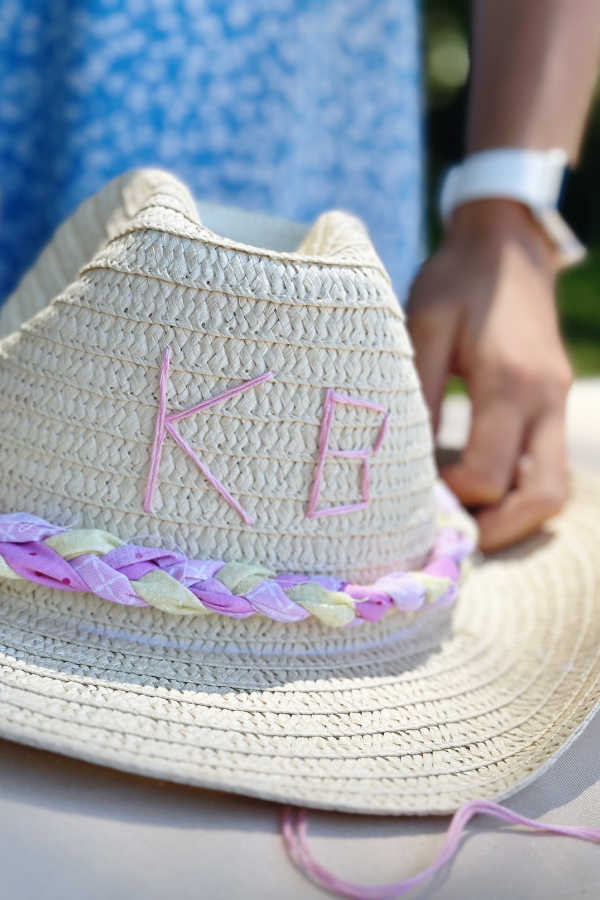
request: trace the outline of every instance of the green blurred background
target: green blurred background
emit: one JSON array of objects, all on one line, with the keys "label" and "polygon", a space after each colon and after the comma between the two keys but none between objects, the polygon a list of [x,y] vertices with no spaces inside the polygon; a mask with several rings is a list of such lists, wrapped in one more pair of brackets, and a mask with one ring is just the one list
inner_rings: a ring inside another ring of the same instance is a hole
[{"label": "green blurred background", "polygon": [[[470,0],[423,0],[426,74],[428,163],[428,234],[430,250],[434,249],[440,237],[440,226],[436,211],[437,192],[441,175],[448,165],[461,159],[464,154],[463,144],[469,63]],[[570,179],[565,200],[567,217],[589,249],[588,257],[583,263],[561,275],[558,287],[558,300],[564,334],[575,373],[579,377],[600,374],[600,170],[597,163],[600,158],[600,91],[596,91],[580,162]]]}]

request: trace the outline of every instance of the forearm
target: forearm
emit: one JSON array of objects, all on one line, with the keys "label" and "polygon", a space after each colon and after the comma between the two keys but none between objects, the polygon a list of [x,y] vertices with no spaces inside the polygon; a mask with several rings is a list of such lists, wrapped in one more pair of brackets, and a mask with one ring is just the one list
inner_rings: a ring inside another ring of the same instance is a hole
[{"label": "forearm", "polygon": [[[455,210],[439,249],[425,265],[413,285],[409,307],[409,324],[425,394],[436,425],[448,373],[453,372],[466,378],[474,410],[469,441],[458,463],[444,470],[444,476],[463,503],[477,507],[482,549],[493,550],[532,532],[564,503],[568,485],[564,417],[571,376],[558,325],[553,291],[557,260],[555,249],[525,205],[498,197],[466,203]],[[504,147],[546,150],[561,146],[575,162],[593,89],[600,50],[600,0],[473,0],[474,12],[472,81],[467,136],[468,153]]]},{"label": "forearm", "polygon": [[467,148],[469,153],[492,148],[509,146],[543,150],[559,146],[567,150],[572,162],[576,160],[596,76],[600,51],[600,0],[473,0],[474,21],[472,82],[467,132]]}]

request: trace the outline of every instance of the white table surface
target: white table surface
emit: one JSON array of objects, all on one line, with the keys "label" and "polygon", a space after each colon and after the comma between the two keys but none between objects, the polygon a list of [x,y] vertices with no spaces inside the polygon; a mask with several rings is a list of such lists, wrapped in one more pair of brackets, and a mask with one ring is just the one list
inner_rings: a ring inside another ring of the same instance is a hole
[{"label": "white table surface", "polygon": [[[326,895],[303,879],[288,862],[279,834],[278,805],[134,777],[0,740],[0,900],[266,900],[316,900]],[[409,896],[421,900],[569,900],[600,897],[600,847],[564,838],[514,834],[491,819],[478,819],[472,824],[455,861],[430,884]],[[445,819],[403,819],[351,816],[310,812],[314,854],[342,876],[371,884],[408,877],[433,859],[449,820]],[[567,824],[600,825],[600,713],[549,771],[506,803],[526,816]],[[600,469],[600,379],[577,383],[569,405],[570,452],[574,462]],[[469,421],[466,398],[454,397],[446,405],[442,433],[445,443],[456,446],[462,441]]]}]

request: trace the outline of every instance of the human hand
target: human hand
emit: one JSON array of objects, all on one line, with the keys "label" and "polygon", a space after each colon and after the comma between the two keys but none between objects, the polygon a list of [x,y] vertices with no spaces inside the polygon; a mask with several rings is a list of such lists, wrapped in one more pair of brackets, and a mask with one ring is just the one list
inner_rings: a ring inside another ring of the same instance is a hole
[{"label": "human hand", "polygon": [[457,463],[443,469],[442,476],[464,505],[477,508],[481,550],[492,551],[530,534],[562,507],[567,495],[565,408],[572,375],[560,335],[554,300],[554,284],[557,267],[553,249],[525,207],[508,200],[484,200],[458,207],[439,250],[426,262],[413,284],[408,309],[408,322],[425,397],[432,414],[433,427],[436,431],[448,374],[464,376],[471,397],[473,418],[468,443]]}]

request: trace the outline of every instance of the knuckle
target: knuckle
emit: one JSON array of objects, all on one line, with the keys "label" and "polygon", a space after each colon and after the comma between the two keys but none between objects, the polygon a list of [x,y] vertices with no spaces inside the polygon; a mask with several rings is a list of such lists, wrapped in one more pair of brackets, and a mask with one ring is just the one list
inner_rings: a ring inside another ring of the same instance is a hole
[{"label": "knuckle", "polygon": [[488,374],[494,393],[504,397],[527,396],[535,389],[538,376],[534,369],[527,361],[503,357],[490,361],[488,367]]},{"label": "knuckle", "polygon": [[485,496],[486,502],[494,504],[500,502],[506,494],[507,488],[506,479],[500,471],[492,470],[482,474],[480,481],[480,490]]},{"label": "knuckle", "polygon": [[564,406],[567,397],[572,384],[572,376],[569,369],[565,372],[558,372],[554,371],[541,380],[537,394],[538,406],[549,409]]},{"label": "knuckle", "polygon": [[470,492],[478,502],[488,504],[495,504],[500,502],[506,494],[507,488],[507,480],[503,471],[498,467],[489,465],[489,461],[485,461],[473,459],[472,455],[467,455],[464,459],[464,469],[468,476]]},{"label": "knuckle", "polygon": [[568,393],[573,384],[574,377],[572,368],[571,367],[567,360],[560,366],[555,368],[553,374],[554,385],[559,392],[564,396]]},{"label": "knuckle", "polygon": [[481,364],[487,368],[487,380],[491,389],[496,395],[508,398],[518,398],[527,405],[544,406],[555,406],[563,404],[573,383],[573,372],[567,360],[546,360],[542,362],[530,359],[504,357]]},{"label": "knuckle", "polygon": [[540,487],[535,499],[536,505],[543,518],[547,518],[560,512],[566,501],[568,494],[567,482],[559,481],[547,483]]}]

